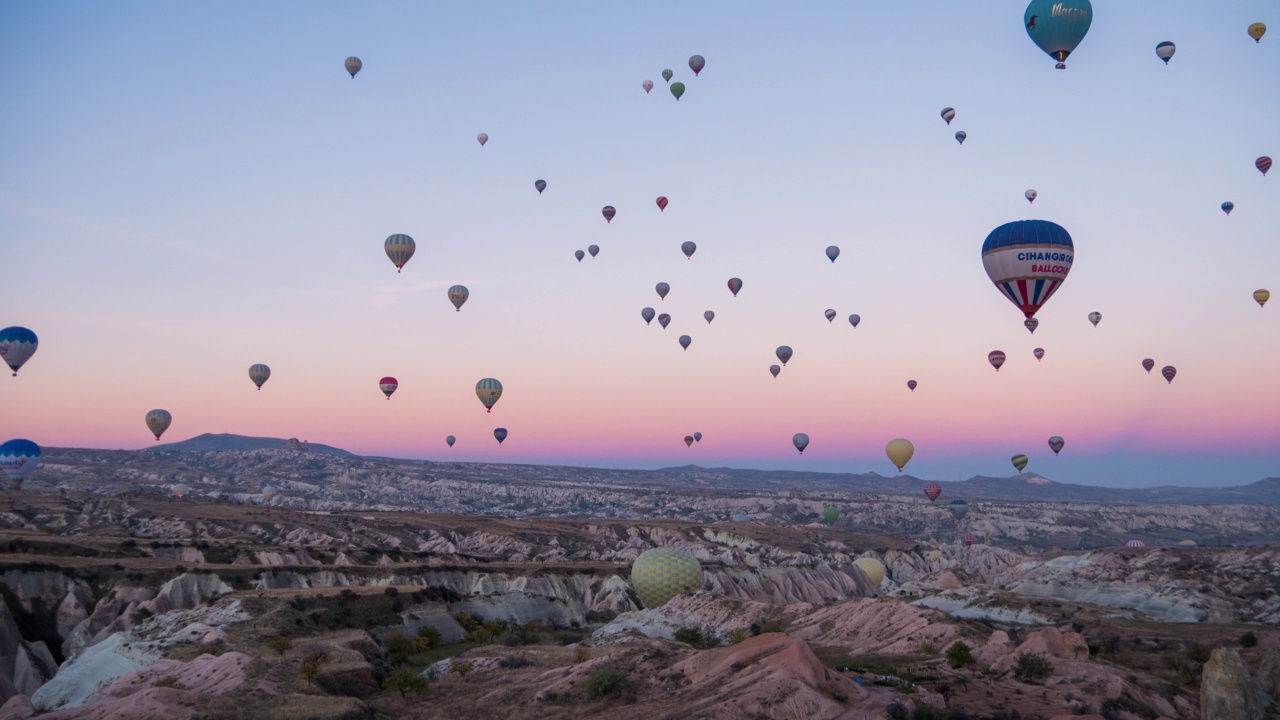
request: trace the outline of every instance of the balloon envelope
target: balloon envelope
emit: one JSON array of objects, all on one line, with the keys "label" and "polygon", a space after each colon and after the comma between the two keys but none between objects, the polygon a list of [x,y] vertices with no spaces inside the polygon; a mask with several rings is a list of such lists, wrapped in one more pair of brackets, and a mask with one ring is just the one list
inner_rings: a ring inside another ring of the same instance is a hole
[{"label": "balloon envelope", "polygon": [[600,249],[598,245],[593,244],[588,247],[587,251],[589,255],[594,258],[598,255]]},{"label": "balloon envelope", "polygon": [[145,423],[158,441],[171,424],[172,420],[172,416],[168,411],[161,409],[155,409],[147,413],[145,417]]},{"label": "balloon envelope", "polygon": [[839,247],[834,245],[826,247],[825,254],[833,264],[841,252]]},{"label": "balloon envelope", "polygon": [[942,488],[937,482],[930,482],[924,486],[923,491],[926,496],[931,502],[935,501],[942,493]]},{"label": "balloon envelope", "polygon": [[642,82],[642,86],[646,93],[647,94],[652,90],[654,83],[650,80],[646,80]]},{"label": "balloon envelope", "polygon": [[1158,44],[1155,51],[1158,57],[1167,65],[1169,61],[1176,51],[1176,47],[1174,43],[1165,41]]},{"label": "balloon envelope", "polygon": [[465,286],[459,285],[454,285],[449,288],[447,292],[448,299],[458,312],[461,308],[469,297],[469,291]]},{"label": "balloon envelope", "polygon": [[1173,366],[1166,366],[1162,368],[1162,375],[1170,385],[1176,374],[1176,368]]},{"label": "balloon envelope", "polygon": [[1037,328],[1039,323],[1038,319],[1034,318],[1029,318],[1024,321],[1024,325],[1030,333],[1034,333]]},{"label": "balloon envelope", "polygon": [[701,432],[695,432],[693,435],[695,441],[700,443],[701,440],[703,436]]},{"label": "balloon envelope", "polygon": [[681,335],[678,341],[682,348],[686,350],[690,346],[691,342],[691,337],[687,335]]},{"label": "balloon envelope", "polygon": [[1229,201],[1222,203],[1221,208],[1223,212],[1229,216],[1231,212],[1234,208],[1234,203]]},{"label": "balloon envelope", "polygon": [[1271,167],[1272,165],[1272,159],[1268,156],[1260,156],[1255,162],[1255,167],[1265,176]]},{"label": "balloon envelope", "polygon": [[1033,353],[1034,357],[1039,361],[1044,357],[1045,353],[1044,348],[1034,348]]},{"label": "balloon envelope", "polygon": [[994,350],[988,354],[988,358],[989,362],[995,369],[998,372],[1000,368],[1004,363],[1006,359],[1006,356],[1004,352],[999,350]]},{"label": "balloon envelope", "polygon": [[908,390],[914,391],[918,385],[917,381],[913,379],[907,381]]},{"label": "balloon envelope", "polygon": [[790,346],[783,345],[778,347],[775,352],[776,355],[784,367],[788,361],[792,358],[793,352]]},{"label": "balloon envelope", "polygon": [[393,234],[384,241],[384,250],[399,272],[414,254],[416,249],[416,244],[410,236],[403,234]]},{"label": "balloon envelope", "polygon": [[660,299],[665,299],[670,290],[669,284],[665,282],[660,282],[656,284],[655,289],[656,293],[659,295]]},{"label": "balloon envelope", "polygon": [[779,374],[782,368],[778,365],[771,365],[769,369],[770,373],[776,378]]},{"label": "balloon envelope", "polygon": [[535,187],[539,194],[542,194],[547,186],[546,180],[539,179],[534,182]]},{"label": "balloon envelope", "polygon": [[877,588],[882,584],[886,575],[886,570],[884,564],[880,561],[874,558],[866,557],[862,557],[855,560],[853,564],[864,572]]},{"label": "balloon envelope", "polygon": [[19,489],[23,483],[39,466],[42,454],[41,448],[34,442],[24,439],[12,439],[0,446],[0,468],[9,480],[11,485],[15,489]]},{"label": "balloon envelope", "polygon": [[1038,47],[1057,61],[1056,68],[1064,69],[1066,59],[1076,48],[1088,32],[1092,19],[1093,12],[1090,0],[1031,0],[1024,13],[1024,25],[1029,36]]},{"label": "balloon envelope", "polygon": [[886,446],[886,454],[893,464],[901,471],[914,455],[914,445],[907,439],[899,438],[889,441]]},{"label": "balloon envelope", "polygon": [[254,364],[249,369],[248,373],[252,382],[260,389],[265,382],[269,379],[271,372],[270,368],[264,364]]},{"label": "balloon envelope", "polygon": [[488,142],[489,136],[485,133],[482,132],[477,135],[477,140],[482,147]]},{"label": "balloon envelope", "polygon": [[17,376],[18,371],[34,354],[38,347],[38,339],[35,333],[24,327],[12,326],[0,330],[0,357],[13,372],[13,376]]},{"label": "balloon envelope", "polygon": [[1091,312],[1088,316],[1088,320],[1096,327],[1099,323],[1102,318],[1101,312]]},{"label": "balloon envelope", "polygon": [[798,433],[793,436],[793,444],[800,453],[801,455],[809,443],[809,437],[804,433]]},{"label": "balloon envelope", "polygon": [[661,74],[664,80],[669,83],[673,75],[673,71],[669,69],[664,69]]},{"label": "balloon envelope", "polygon": [[344,62],[344,66],[352,78],[362,69],[362,61],[358,58],[353,56],[347,58]]},{"label": "balloon envelope", "polygon": [[694,73],[696,77],[705,66],[705,59],[700,55],[692,55],[688,63],[690,68]]},{"label": "balloon envelope", "polygon": [[668,198],[664,196],[660,196],[656,198],[656,203],[660,210],[660,211],[664,211],[669,203]]},{"label": "balloon envelope", "polygon": [[829,322],[833,322],[838,313],[833,309],[828,309],[824,311],[824,315]]},{"label": "balloon envelope", "polygon": [[499,427],[494,429],[493,433],[496,440],[501,445],[508,435],[507,429]]},{"label": "balloon envelope", "polygon": [[389,399],[392,394],[398,389],[398,381],[393,377],[388,376],[382,378],[379,382],[379,388],[384,394]]},{"label": "balloon envelope", "polygon": [[958,131],[955,135],[955,140],[962,145],[967,138],[967,133],[964,131]]},{"label": "balloon envelope", "polygon": [[1248,35],[1257,42],[1263,37],[1266,31],[1266,24],[1258,22],[1251,24],[1248,28]]},{"label": "balloon envelope", "polygon": [[949,125],[952,119],[954,119],[956,112],[953,108],[949,107],[945,107],[941,112],[941,116],[944,121]]},{"label": "balloon envelope", "polygon": [[581,250],[576,250],[574,254],[575,258],[580,262],[585,258],[585,253]]},{"label": "balloon envelope", "polygon": [[645,608],[656,608],[666,604],[670,599],[681,593],[697,590],[703,585],[703,575],[699,563],[690,552],[678,548],[660,547],[645,551],[633,563],[630,576],[631,584]]},{"label": "balloon envelope", "polygon": [[693,436],[689,435],[684,437],[684,441],[687,446],[691,447],[695,440],[694,440]]},{"label": "balloon envelope", "polygon": [[658,320],[662,328],[664,329],[668,326],[671,321],[671,315],[664,313],[658,316]]},{"label": "balloon envelope", "polygon": [[1138,540],[1130,540],[1126,542],[1125,546],[1129,548],[1140,548],[1145,547],[1145,542]]},{"label": "balloon envelope", "polygon": [[503,386],[496,378],[485,378],[477,382],[475,389],[476,395],[485,407],[487,412],[491,412],[492,407],[496,404],[502,395],[503,391]]},{"label": "balloon envelope", "polygon": [[982,249],[983,265],[991,281],[1028,318],[1032,318],[1040,308],[1058,289],[1071,269],[1074,257],[1073,241],[1065,229],[1054,223],[1041,220],[1022,220],[999,226],[987,236]]},{"label": "balloon envelope", "polygon": [[650,324],[653,319],[656,315],[656,313],[654,309],[650,307],[644,307],[641,312],[642,318],[645,320],[646,324]]},{"label": "balloon envelope", "polygon": [[824,520],[829,524],[834,524],[839,516],[839,508],[832,506],[826,506],[823,511]]},{"label": "balloon envelope", "polygon": [[848,319],[852,327],[855,328],[859,325],[861,319],[859,314],[851,314]]},{"label": "balloon envelope", "polygon": [[1153,359],[1148,358],[1143,360],[1141,364],[1144,369],[1149,373],[1155,367],[1155,363]]},{"label": "balloon envelope", "polygon": [[616,215],[616,209],[612,206],[607,205],[602,208],[602,214],[608,223],[611,223],[611,221]]},{"label": "balloon envelope", "polygon": [[1019,454],[1012,456],[1011,461],[1014,467],[1020,472],[1024,470],[1029,461],[1028,457],[1024,454]]},{"label": "balloon envelope", "polygon": [[1253,298],[1262,308],[1265,304],[1269,299],[1271,293],[1265,289],[1258,289],[1253,292]]},{"label": "balloon envelope", "polygon": [[451,435],[446,437],[446,443],[450,448],[455,444],[456,440],[455,436]]},{"label": "balloon envelope", "polygon": [[685,92],[685,85],[680,82],[675,82],[670,85],[671,94],[676,98],[677,102]]},{"label": "balloon envelope", "polygon": [[681,244],[681,250],[689,260],[696,251],[697,247],[695,243],[690,241],[687,241]]},{"label": "balloon envelope", "polygon": [[704,318],[709,325],[715,317],[715,313],[710,310],[706,310],[703,315]]},{"label": "balloon envelope", "polygon": [[1064,439],[1060,436],[1053,436],[1048,439],[1048,445],[1055,455],[1058,455],[1065,445]]},{"label": "balloon envelope", "polygon": [[966,500],[961,499],[957,499],[951,501],[948,505],[948,509],[957,520],[964,518],[968,511],[968,504]]},{"label": "balloon envelope", "polygon": [[1029,189],[1025,191],[1024,196],[1030,204],[1034,202],[1038,195],[1037,191],[1033,189]]},{"label": "balloon envelope", "polygon": [[743,282],[741,279],[734,277],[735,278],[730,278],[727,284],[733,295],[736,296],[743,286]]}]

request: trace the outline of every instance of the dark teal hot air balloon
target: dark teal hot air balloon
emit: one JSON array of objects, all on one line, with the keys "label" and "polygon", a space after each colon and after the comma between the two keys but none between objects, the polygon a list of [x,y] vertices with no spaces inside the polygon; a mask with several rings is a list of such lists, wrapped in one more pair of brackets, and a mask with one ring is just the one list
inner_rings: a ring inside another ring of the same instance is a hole
[{"label": "dark teal hot air balloon", "polygon": [[691,337],[688,335],[681,335],[678,340],[683,349],[687,351],[688,348],[691,344]]},{"label": "dark teal hot air balloon", "polygon": [[661,74],[664,80],[669,83],[673,75],[673,71],[669,69],[664,69]]},{"label": "dark teal hot air balloon", "polygon": [[1024,14],[1024,25],[1029,36],[1037,46],[1056,60],[1058,69],[1065,69],[1065,60],[1076,48],[1089,30],[1093,13],[1090,0],[1031,0]]},{"label": "dark teal hot air balloon", "polygon": [[1234,208],[1234,203],[1229,201],[1222,203],[1221,208],[1223,212],[1229,216],[1231,212]]},{"label": "dark teal hot air balloon", "polygon": [[508,432],[506,428],[499,427],[494,429],[494,436],[497,441],[501,445],[503,441],[507,438]]},{"label": "dark teal hot air balloon", "polygon": [[449,447],[452,447],[456,441],[456,437],[452,435],[446,436],[446,442]]},{"label": "dark teal hot air balloon", "polygon": [[957,499],[951,501],[948,505],[948,509],[957,520],[963,519],[968,512],[968,502],[962,499]]},{"label": "dark teal hot air balloon", "polygon": [[832,263],[834,263],[838,257],[840,253],[840,247],[833,245],[826,247],[825,253]]},{"label": "dark teal hot air balloon", "polygon": [[642,309],[641,314],[647,325],[653,320],[656,315],[656,313],[654,309],[650,307],[646,307]]}]

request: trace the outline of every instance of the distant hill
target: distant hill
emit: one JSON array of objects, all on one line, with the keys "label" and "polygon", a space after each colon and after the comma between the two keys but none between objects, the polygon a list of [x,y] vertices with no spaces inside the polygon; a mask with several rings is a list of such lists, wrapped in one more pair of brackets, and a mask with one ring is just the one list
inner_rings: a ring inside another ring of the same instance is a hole
[{"label": "distant hill", "polygon": [[238,451],[285,448],[295,444],[314,453],[350,457],[356,457],[353,453],[337,448],[321,444],[302,443],[296,439],[288,439],[251,437],[232,434],[215,434],[208,433],[183,441],[152,446],[147,451],[154,452]]}]

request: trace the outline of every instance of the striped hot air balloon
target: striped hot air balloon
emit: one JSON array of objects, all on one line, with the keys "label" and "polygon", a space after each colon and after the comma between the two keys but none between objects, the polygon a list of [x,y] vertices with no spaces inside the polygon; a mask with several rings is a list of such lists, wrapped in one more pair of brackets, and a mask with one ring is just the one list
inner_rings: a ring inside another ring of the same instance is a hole
[{"label": "striped hot air balloon", "polygon": [[1033,350],[1033,354],[1037,361],[1041,361],[1045,354],[1044,348],[1036,348]]},{"label": "striped hot air balloon", "polygon": [[998,350],[994,350],[988,354],[989,363],[996,369],[997,373],[1005,362],[1006,358],[1005,352]]},{"label": "striped hot air balloon", "polygon": [[1162,375],[1170,385],[1176,375],[1177,371],[1175,367],[1170,365],[1162,368]]},{"label": "striped hot air balloon", "polygon": [[1056,457],[1065,445],[1064,439],[1060,436],[1053,436],[1048,439],[1048,445],[1054,453]]},{"label": "striped hot air balloon", "polygon": [[379,384],[380,389],[389,400],[391,396],[398,388],[398,382],[396,378],[389,376],[387,376],[380,379]]},{"label": "striped hot air balloon", "polygon": [[962,145],[967,138],[967,133],[964,131],[959,131],[954,135],[957,142]]},{"label": "striped hot air balloon", "polygon": [[259,391],[263,385],[269,378],[271,374],[270,368],[264,364],[254,364],[249,369],[248,373],[251,380],[257,387]]},{"label": "striped hot air balloon", "polygon": [[602,216],[606,219],[607,223],[611,223],[611,221],[616,215],[616,210],[614,206],[608,205],[602,208]]},{"label": "striped hot air balloon", "polygon": [[1024,325],[1029,332],[1033,334],[1038,327],[1039,324],[1039,320],[1035,318],[1029,318],[1024,320]]},{"label": "striped hot air balloon", "polygon": [[1030,459],[1024,454],[1017,454],[1011,457],[1011,461],[1016,470],[1021,473],[1026,467]]},{"label": "striped hot air balloon", "polygon": [[494,429],[493,434],[499,445],[501,445],[508,436],[508,432],[506,428],[499,427]]},{"label": "striped hot air balloon", "polygon": [[660,210],[660,212],[665,210],[669,203],[668,198],[664,196],[657,196],[656,203]]},{"label": "striped hot air balloon", "polygon": [[1072,239],[1065,229],[1054,223],[1041,220],[1025,220],[1008,223],[995,229],[987,236],[982,249],[982,260],[987,273],[994,285],[1030,319],[1061,285],[1072,268],[1074,253]]},{"label": "striped hot air balloon", "polygon": [[691,447],[695,440],[692,435],[688,435],[684,437],[684,441],[687,447]]},{"label": "striped hot air balloon", "polygon": [[743,286],[743,281],[738,278],[734,277],[729,279],[727,284],[733,296],[736,296]]},{"label": "striped hot air balloon", "polygon": [[956,115],[955,109],[950,107],[946,107],[942,109],[941,114],[942,119],[949,125]]},{"label": "striped hot air balloon", "polygon": [[679,548],[662,547],[648,550],[637,557],[631,569],[630,582],[645,608],[658,608],[677,595],[698,590],[702,586],[703,574],[699,563],[690,552]]},{"label": "striped hot air balloon", "polygon": [[405,234],[393,234],[388,237],[384,243],[384,250],[399,272],[415,253],[416,245],[413,239]]},{"label": "striped hot air balloon", "polygon": [[448,299],[458,312],[469,297],[469,291],[465,286],[459,285],[454,285],[449,288],[447,292]]},{"label": "striped hot air balloon", "polygon": [[969,508],[967,501],[963,499],[956,499],[949,502],[947,509],[957,521],[962,519],[967,515]]},{"label": "striped hot air balloon", "polygon": [[1255,167],[1265,176],[1271,167],[1272,165],[1272,159],[1268,156],[1260,156],[1255,162]]},{"label": "striped hot air balloon", "polygon": [[1221,204],[1221,209],[1225,214],[1229,216],[1231,212],[1234,208],[1234,203],[1230,201],[1226,201]]},{"label": "striped hot air balloon", "polygon": [[775,379],[779,375],[781,371],[781,367],[775,364],[770,366],[769,370],[771,374]]},{"label": "striped hot air balloon", "polygon": [[0,446],[0,471],[4,472],[14,490],[20,489],[25,480],[39,467],[42,455],[41,448],[34,442],[24,439],[12,439]]},{"label": "striped hot air balloon", "polygon": [[914,391],[918,385],[917,381],[913,379],[907,381],[907,385],[910,391]]},{"label": "striped hot air balloon", "polygon": [[1265,289],[1258,289],[1253,292],[1252,297],[1258,303],[1260,307],[1264,307],[1266,302],[1270,299],[1270,292]]},{"label": "striped hot air balloon", "polygon": [[1095,328],[1099,324],[1102,318],[1102,314],[1096,311],[1089,313],[1088,318]]},{"label": "striped hot air balloon", "polygon": [[658,320],[661,327],[665,330],[668,326],[671,321],[671,315],[664,313],[658,316]]},{"label": "striped hot air balloon", "polygon": [[1156,46],[1155,51],[1159,59],[1161,59],[1167,66],[1176,51],[1176,46],[1174,43],[1167,41],[1163,41]]},{"label": "striped hot air balloon", "polygon": [[0,330],[0,357],[8,366],[16,377],[19,370],[34,354],[38,347],[38,339],[35,333],[24,327],[12,326]]},{"label": "striped hot air balloon", "polygon": [[808,435],[804,433],[796,433],[793,437],[793,444],[802,455],[810,441]]},{"label": "striped hot air balloon", "polygon": [[838,314],[834,309],[828,309],[824,311],[824,316],[830,324]]},{"label": "striped hot air balloon", "polygon": [[163,434],[170,426],[172,422],[172,416],[168,411],[161,409],[154,409],[147,413],[144,420],[147,427],[154,435],[158,441]]},{"label": "striped hot air balloon", "polygon": [[933,503],[942,493],[942,487],[937,482],[930,482],[924,486],[923,491],[926,497]]},{"label": "striped hot air balloon", "polygon": [[347,58],[344,62],[344,67],[349,73],[353,80],[355,76],[362,68],[362,61],[357,57],[353,56]]},{"label": "striped hot air balloon", "polygon": [[537,179],[534,184],[535,188],[539,194],[542,194],[545,189],[546,189],[547,185],[546,181],[542,179]]},{"label": "striped hot air balloon", "polygon": [[1141,548],[1146,546],[1144,542],[1140,540],[1130,540],[1126,542],[1125,546],[1129,548]]},{"label": "striped hot air balloon", "polygon": [[1142,361],[1142,366],[1149,374],[1155,365],[1155,360],[1148,358]]},{"label": "striped hot air balloon", "polygon": [[971,546],[977,544],[978,540],[977,536],[971,533],[965,533],[962,538],[963,542],[966,546]]},{"label": "striped hot air balloon", "polygon": [[703,317],[709,325],[714,319],[715,315],[714,311],[708,310],[703,313]]},{"label": "striped hot air balloon", "polygon": [[503,386],[497,379],[491,378],[485,378],[477,382],[475,389],[478,398],[486,408],[486,412],[491,412],[492,408],[498,401],[502,395],[503,391]]}]

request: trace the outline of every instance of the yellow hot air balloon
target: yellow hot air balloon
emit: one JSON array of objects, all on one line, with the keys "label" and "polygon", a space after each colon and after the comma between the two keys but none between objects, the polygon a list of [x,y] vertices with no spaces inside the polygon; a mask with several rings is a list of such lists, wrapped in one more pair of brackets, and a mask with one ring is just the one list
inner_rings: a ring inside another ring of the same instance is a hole
[{"label": "yellow hot air balloon", "polygon": [[1249,26],[1248,31],[1249,35],[1257,44],[1266,32],[1266,24],[1259,22],[1258,23],[1254,23]]},{"label": "yellow hot air balloon", "polygon": [[886,569],[883,563],[875,558],[866,557],[856,559],[853,564],[865,572],[877,588],[881,585],[886,575]]},{"label": "yellow hot air balloon", "polygon": [[890,441],[886,446],[886,454],[899,470],[900,472],[914,455],[914,445],[907,439],[898,438]]},{"label": "yellow hot air balloon", "polygon": [[703,577],[700,565],[690,552],[675,548],[653,548],[641,554],[634,562],[631,573],[631,584],[646,608],[660,607],[678,594],[699,589],[702,585]]},{"label": "yellow hot air balloon", "polygon": [[1265,289],[1259,289],[1253,292],[1253,298],[1262,308],[1268,300],[1271,294]]}]

